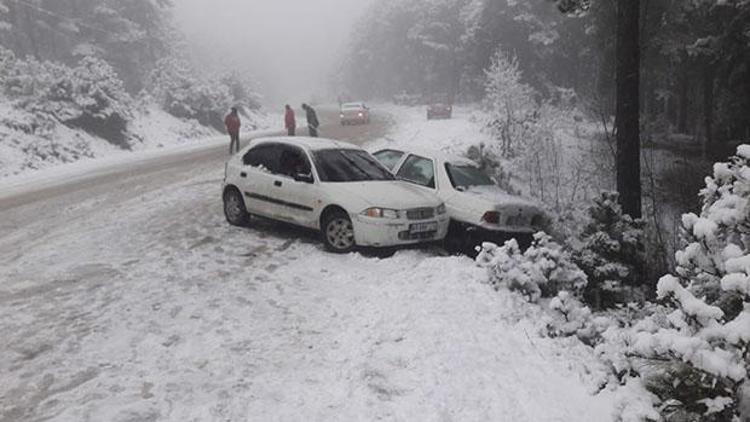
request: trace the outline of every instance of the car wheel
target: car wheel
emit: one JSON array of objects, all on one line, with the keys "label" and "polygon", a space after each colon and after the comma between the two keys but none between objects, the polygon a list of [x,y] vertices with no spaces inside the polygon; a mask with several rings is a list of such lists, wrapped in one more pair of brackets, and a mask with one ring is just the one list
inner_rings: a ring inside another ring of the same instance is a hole
[{"label": "car wheel", "polygon": [[227,220],[231,225],[238,226],[246,226],[249,222],[250,216],[246,209],[243,199],[240,193],[237,189],[229,189],[224,195],[224,213]]},{"label": "car wheel", "polygon": [[349,216],[343,212],[339,211],[330,213],[323,221],[322,230],[323,239],[327,250],[336,253],[348,253],[354,250],[356,246],[353,224]]}]

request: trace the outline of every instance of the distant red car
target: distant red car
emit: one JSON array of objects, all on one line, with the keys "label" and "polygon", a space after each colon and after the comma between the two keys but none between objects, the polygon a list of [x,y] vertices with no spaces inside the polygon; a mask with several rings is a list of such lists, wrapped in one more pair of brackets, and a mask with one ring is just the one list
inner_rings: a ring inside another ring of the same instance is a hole
[{"label": "distant red car", "polygon": [[438,119],[452,119],[452,105],[447,103],[433,103],[428,106],[427,113],[427,120]]}]

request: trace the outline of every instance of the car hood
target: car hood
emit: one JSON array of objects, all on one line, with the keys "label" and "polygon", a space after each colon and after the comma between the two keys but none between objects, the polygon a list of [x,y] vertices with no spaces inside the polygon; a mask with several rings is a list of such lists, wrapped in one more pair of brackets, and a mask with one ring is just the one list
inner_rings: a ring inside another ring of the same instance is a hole
[{"label": "car hood", "polygon": [[406,209],[425,207],[435,207],[439,206],[441,202],[437,196],[425,191],[421,188],[409,183],[400,181],[371,181],[367,182],[355,182],[332,184],[341,193],[357,197],[365,202],[370,206],[401,210]]},{"label": "car hood", "polygon": [[511,209],[523,212],[536,213],[542,213],[541,208],[538,204],[519,196],[509,194],[496,186],[474,186],[462,192],[460,192],[451,199],[452,202],[461,202],[465,201],[478,208],[482,208],[486,210],[492,209],[501,211]]}]

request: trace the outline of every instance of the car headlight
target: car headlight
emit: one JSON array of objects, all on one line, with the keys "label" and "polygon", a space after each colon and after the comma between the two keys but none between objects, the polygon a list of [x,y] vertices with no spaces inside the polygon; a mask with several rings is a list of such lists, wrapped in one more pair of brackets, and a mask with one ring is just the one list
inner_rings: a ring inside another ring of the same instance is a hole
[{"label": "car headlight", "polygon": [[441,203],[436,209],[437,214],[440,215],[444,215],[447,211],[447,209],[445,203]]},{"label": "car headlight", "polygon": [[374,218],[399,219],[399,213],[397,210],[375,207],[363,211],[362,215]]}]

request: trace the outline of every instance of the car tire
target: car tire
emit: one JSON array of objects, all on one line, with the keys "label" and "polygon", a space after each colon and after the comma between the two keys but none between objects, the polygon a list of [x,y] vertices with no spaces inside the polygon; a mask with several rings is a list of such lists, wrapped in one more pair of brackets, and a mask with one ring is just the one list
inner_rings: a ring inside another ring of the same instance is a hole
[{"label": "car tire", "polygon": [[353,224],[350,218],[345,212],[339,211],[329,212],[324,218],[321,229],[323,241],[327,250],[334,253],[343,254],[352,252],[356,247]]},{"label": "car tire", "polygon": [[223,198],[224,206],[224,212],[226,220],[232,225],[240,227],[247,226],[250,220],[250,215],[247,211],[242,195],[235,187],[226,191]]}]

